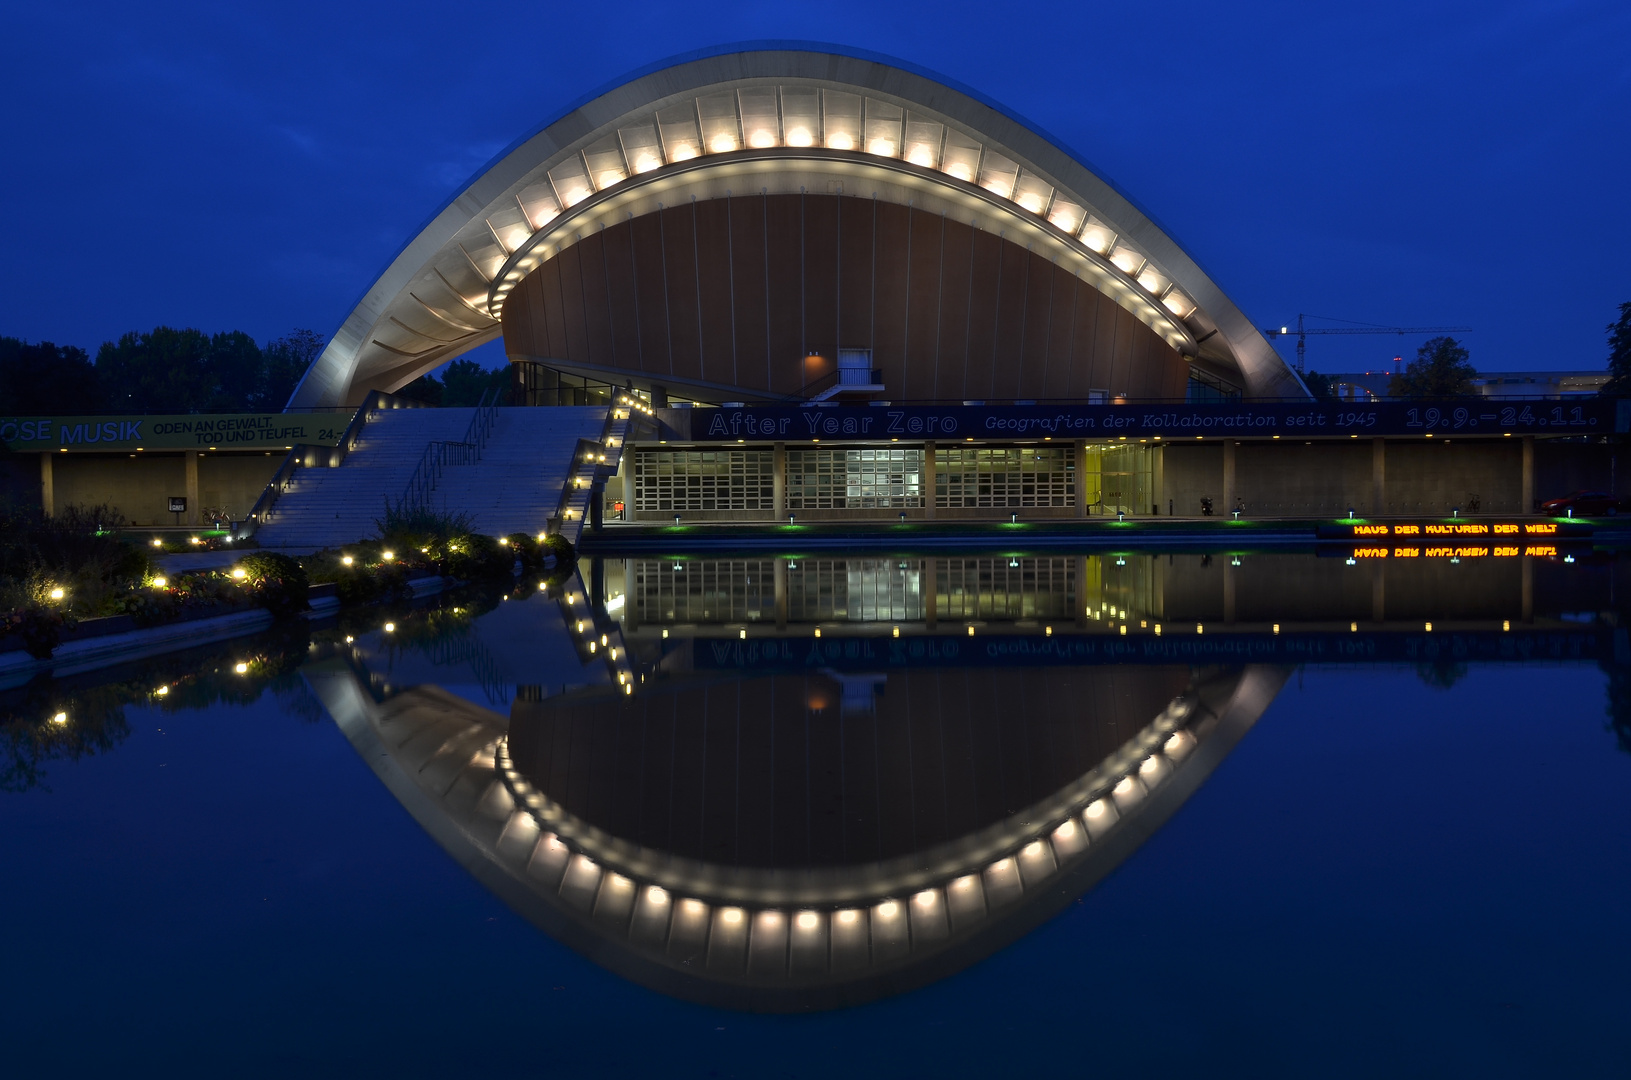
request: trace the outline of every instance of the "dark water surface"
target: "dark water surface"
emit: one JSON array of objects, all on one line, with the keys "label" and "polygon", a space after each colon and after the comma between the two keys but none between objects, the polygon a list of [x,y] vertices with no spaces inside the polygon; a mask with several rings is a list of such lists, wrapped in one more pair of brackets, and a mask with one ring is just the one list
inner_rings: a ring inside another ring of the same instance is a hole
[{"label": "dark water surface", "polygon": [[1309,1076],[1624,1076],[1631,896],[1631,654],[1618,601],[1622,563],[1603,556],[1377,568],[1310,556],[803,560],[649,560],[584,564],[581,577],[385,613],[6,692],[0,834],[7,975],[0,1017],[8,1074],[902,1076],[1078,1074]]}]

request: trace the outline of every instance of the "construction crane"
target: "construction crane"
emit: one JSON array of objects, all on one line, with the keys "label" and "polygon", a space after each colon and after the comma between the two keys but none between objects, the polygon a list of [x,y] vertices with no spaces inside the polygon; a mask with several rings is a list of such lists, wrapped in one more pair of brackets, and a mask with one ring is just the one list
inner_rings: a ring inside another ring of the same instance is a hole
[{"label": "construction crane", "polygon": [[1402,335],[1460,333],[1470,332],[1473,328],[1464,326],[1418,327],[1399,327],[1360,323],[1349,327],[1313,328],[1305,327],[1305,319],[1311,318],[1337,322],[1355,322],[1328,317],[1299,314],[1295,328],[1284,326],[1277,329],[1267,328],[1261,330],[1268,339],[1295,335],[1297,339],[1297,351],[1296,369],[1300,376],[1305,369],[1306,335],[1396,334]]}]

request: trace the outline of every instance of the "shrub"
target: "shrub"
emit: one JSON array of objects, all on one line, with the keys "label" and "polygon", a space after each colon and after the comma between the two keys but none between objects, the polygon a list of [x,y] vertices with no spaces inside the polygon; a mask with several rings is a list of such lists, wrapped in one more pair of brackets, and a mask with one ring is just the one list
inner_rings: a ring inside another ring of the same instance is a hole
[{"label": "shrub", "polygon": [[469,534],[474,518],[468,513],[439,510],[398,500],[394,503],[388,498],[385,503],[384,516],[375,522],[381,539],[414,551],[427,547],[441,547],[446,541]]},{"label": "shrub", "polygon": [[543,542],[549,553],[555,557],[558,566],[569,566],[575,562],[575,550],[570,542],[563,536],[557,533],[551,533],[546,536]]},{"label": "shrub", "polygon": [[36,604],[29,605],[0,615],[0,636],[20,636],[27,653],[36,659],[49,659],[61,640],[61,632],[66,627],[71,628],[72,620],[61,611]]},{"label": "shrub", "polygon": [[545,549],[536,537],[523,533],[515,533],[503,538],[507,545],[515,554],[525,568],[537,568],[543,565]]},{"label": "shrub", "polygon": [[66,605],[81,615],[101,614],[115,595],[148,577],[150,567],[149,554],[114,531],[125,522],[119,512],[104,505],[93,507],[70,506],[47,518],[36,508],[0,507],[0,578],[6,579],[7,607],[21,606],[15,594],[20,583],[44,580],[67,591]]},{"label": "shrub", "polygon": [[246,581],[255,591],[257,601],[277,618],[284,618],[308,609],[308,579],[305,569],[295,559],[273,552],[259,552],[243,559],[237,566],[246,572]]},{"label": "shrub", "polygon": [[449,541],[442,559],[442,572],[447,576],[466,581],[481,578],[512,575],[515,555],[507,545],[500,545],[495,538],[476,535],[467,535]]}]

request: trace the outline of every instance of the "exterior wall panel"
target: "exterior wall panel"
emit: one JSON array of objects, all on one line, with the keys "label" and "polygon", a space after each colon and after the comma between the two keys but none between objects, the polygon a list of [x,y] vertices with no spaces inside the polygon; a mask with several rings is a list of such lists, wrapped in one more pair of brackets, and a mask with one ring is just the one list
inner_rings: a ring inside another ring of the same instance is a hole
[{"label": "exterior wall panel", "polygon": [[818,196],[801,198],[803,237],[804,340],[806,349],[817,351],[836,362],[836,350],[838,346],[838,269],[840,254],[838,226],[838,199]]},{"label": "exterior wall panel", "polygon": [[736,381],[734,346],[735,330],[732,309],[732,261],[729,205],[723,199],[695,203],[696,225],[696,259],[700,313],[702,377],[709,382],[721,385],[734,385]]},{"label": "exterior wall panel", "polygon": [[905,381],[906,316],[910,269],[910,230],[907,208],[877,202],[875,206],[876,217],[874,343],[874,367],[883,370],[885,386],[892,388],[903,386]]},{"label": "exterior wall panel", "polygon": [[661,210],[670,334],[670,368],[677,378],[702,379],[696,232],[694,206],[688,204]]},{"label": "exterior wall panel", "polygon": [[839,220],[839,277],[838,346],[845,348],[873,348],[874,282],[874,203],[870,200],[849,198],[837,200]]},{"label": "exterior wall panel", "polygon": [[803,384],[805,346],[804,339],[802,223],[799,206],[802,196],[790,196],[779,198],[765,198],[768,304],[770,389],[778,393],[795,394]]},{"label": "exterior wall panel", "polygon": [[642,354],[640,370],[649,375],[661,377],[672,374],[670,358],[670,337],[663,254],[663,241],[660,215],[652,214],[635,218],[629,223],[632,239]]},{"label": "exterior wall panel", "polygon": [[998,296],[1000,283],[1002,241],[991,232],[971,230],[973,248],[969,297],[969,325],[964,378],[964,399],[982,400],[993,397],[997,362]]},{"label": "exterior wall panel", "polygon": [[886,383],[890,393],[906,400],[931,398],[934,394],[935,372],[941,344],[939,332],[944,217],[913,210],[910,214],[910,265],[907,296],[907,325],[904,375],[898,386]]},{"label": "exterior wall panel", "polygon": [[969,296],[973,234],[972,228],[946,218],[944,228],[939,305],[938,332],[939,348],[933,383],[929,396],[938,399],[962,400],[968,397],[965,388],[970,327]]},{"label": "exterior wall panel", "polygon": [[614,227],[601,233],[606,268],[608,317],[612,331],[613,351],[612,366],[621,370],[641,371],[639,310],[635,286],[632,232],[628,227]]},{"label": "exterior wall panel", "polygon": [[1050,276],[1051,295],[1046,354],[1045,373],[1039,398],[1068,398],[1073,364],[1072,349],[1076,298],[1079,292],[1077,279],[1065,268],[1055,265]]},{"label": "exterior wall panel", "polygon": [[586,237],[576,246],[580,253],[581,289],[588,353],[596,363],[613,366],[614,356],[606,282],[606,265],[603,232],[598,232]]},{"label": "exterior wall panel", "polygon": [[1053,264],[1039,255],[1029,252],[1027,260],[1023,352],[1016,395],[1028,398],[1041,396],[1046,383],[1047,350],[1051,327]]},{"label": "exterior wall panel", "polygon": [[[1134,316],[1065,268],[1000,237],[938,214],[851,196],[817,194],[737,197],[673,207],[611,226],[550,259],[525,279],[505,309],[506,348],[515,358],[553,359],[581,369],[606,368],[613,382],[627,374],[667,383],[683,397],[688,380],[713,387],[701,399],[716,400],[738,386],[745,396],[800,393],[806,386],[827,385],[840,348],[869,348],[892,400],[1083,399],[1094,389],[1137,398],[1182,397],[1187,377],[1185,360]],[[804,361],[812,349],[823,358],[819,365]]]},{"label": "exterior wall panel", "polygon": [[735,327],[736,375],[734,381],[737,385],[759,387],[769,385],[765,223],[763,196],[729,198],[730,235],[732,256],[731,281]]}]

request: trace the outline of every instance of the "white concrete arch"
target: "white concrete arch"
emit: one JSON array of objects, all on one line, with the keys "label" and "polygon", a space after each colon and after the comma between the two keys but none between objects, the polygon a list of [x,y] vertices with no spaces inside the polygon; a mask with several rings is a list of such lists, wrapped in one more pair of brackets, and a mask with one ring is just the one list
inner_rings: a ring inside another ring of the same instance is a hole
[{"label": "white concrete arch", "polygon": [[1301,383],[1248,320],[1177,243],[1115,187],[1047,136],[988,101],[899,62],[824,46],[770,43],[672,60],[585,100],[496,158],[407,244],[354,309],[297,388],[290,407],[353,404],[370,390],[392,390],[469,349],[498,337],[508,291],[533,267],[593,229],[684,200],[751,191],[842,190],[935,209],[1035,246],[1111,297],[1185,355],[1234,381],[1250,396],[1304,396]]}]

